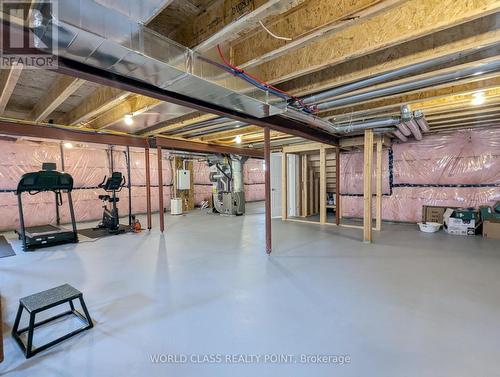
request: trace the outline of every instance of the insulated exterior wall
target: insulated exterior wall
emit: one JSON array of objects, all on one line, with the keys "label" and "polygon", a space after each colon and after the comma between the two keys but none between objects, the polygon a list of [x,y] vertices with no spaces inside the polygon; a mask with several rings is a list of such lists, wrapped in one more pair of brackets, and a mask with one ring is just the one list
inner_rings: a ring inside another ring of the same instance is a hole
[{"label": "insulated exterior wall", "polygon": [[[19,216],[17,198],[14,193],[21,176],[25,173],[40,170],[43,162],[56,162],[58,170],[62,170],[59,143],[48,142],[16,141],[0,140],[0,149],[2,153],[0,164],[0,231],[16,229],[19,227]],[[74,179],[73,201],[77,221],[96,221],[102,217],[102,202],[97,197],[105,192],[97,187],[111,171],[108,146],[86,144],[64,149],[65,171],[72,175]],[[33,196],[25,193],[23,199],[26,226],[32,226],[56,222],[55,199],[53,193],[41,193]],[[144,152],[142,149],[131,148],[131,172],[132,214],[146,213],[146,176]],[[264,200],[262,161],[249,159],[245,165],[245,190],[248,200]],[[212,187],[209,177],[209,167],[204,161],[194,163],[194,185],[195,203],[199,204],[210,197],[212,193]],[[151,200],[153,213],[158,211],[158,180],[157,175],[156,150],[150,150],[151,168]],[[169,160],[163,162],[164,202],[166,208],[170,210],[170,203],[172,179],[172,172]],[[113,147],[113,171],[119,171],[127,178],[127,168],[125,148]],[[128,188],[124,187],[118,194],[119,200],[118,205],[120,216],[128,215]],[[66,198],[63,194],[63,205],[60,209],[61,223],[68,223],[70,218]]]},{"label": "insulated exterior wall", "polygon": [[[485,129],[469,129],[441,135],[427,135],[421,142],[394,143],[393,148],[393,181],[391,194],[389,178],[390,173],[388,151],[384,150],[383,163],[383,220],[416,222],[421,220],[422,206],[427,205],[469,207],[477,207],[481,205],[491,205],[500,200],[500,127]],[[342,217],[362,217],[363,210],[362,191],[362,153],[341,153],[341,175]]]}]

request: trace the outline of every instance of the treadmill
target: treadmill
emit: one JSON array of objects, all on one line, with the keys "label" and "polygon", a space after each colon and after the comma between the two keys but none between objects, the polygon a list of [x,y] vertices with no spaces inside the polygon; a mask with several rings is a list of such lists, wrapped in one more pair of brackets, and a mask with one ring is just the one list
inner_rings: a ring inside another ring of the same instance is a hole
[{"label": "treadmill", "polygon": [[[66,173],[56,171],[56,163],[43,163],[41,171],[28,173],[23,175],[17,187],[16,194],[18,197],[18,203],[20,223],[20,229],[17,231],[19,238],[22,242],[24,251],[31,251],[38,248],[67,243],[74,243],[78,242],[78,237],[71,193],[73,189],[73,180],[72,176]],[[40,192],[54,191],[56,204],[56,219],[57,225],[50,224],[30,227],[25,227],[24,216],[22,202],[22,194],[27,193],[34,196]],[[72,229],[66,229],[60,225],[60,221],[59,208],[62,204],[62,192],[67,194],[71,220]]]}]

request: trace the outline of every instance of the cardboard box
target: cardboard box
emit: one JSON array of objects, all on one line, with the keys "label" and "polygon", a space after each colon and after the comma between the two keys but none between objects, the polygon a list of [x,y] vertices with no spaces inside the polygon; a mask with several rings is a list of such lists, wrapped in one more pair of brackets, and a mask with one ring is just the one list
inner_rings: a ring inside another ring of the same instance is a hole
[{"label": "cardboard box", "polygon": [[458,207],[453,207],[433,206],[423,206],[422,215],[422,222],[434,222],[438,223],[443,224],[443,218],[445,211],[449,208],[455,209]]},{"label": "cardboard box", "polygon": [[500,219],[492,219],[483,222],[483,237],[489,238],[492,239],[500,240]]},{"label": "cardboard box", "polygon": [[[448,233],[454,235],[474,236],[475,235],[480,224],[481,223],[474,218],[463,218],[463,213],[460,213],[454,209],[448,208],[445,212],[443,216],[444,224],[444,230]],[[474,215],[472,216],[466,216],[469,217],[477,217]],[[462,217],[453,217],[459,215]]]}]

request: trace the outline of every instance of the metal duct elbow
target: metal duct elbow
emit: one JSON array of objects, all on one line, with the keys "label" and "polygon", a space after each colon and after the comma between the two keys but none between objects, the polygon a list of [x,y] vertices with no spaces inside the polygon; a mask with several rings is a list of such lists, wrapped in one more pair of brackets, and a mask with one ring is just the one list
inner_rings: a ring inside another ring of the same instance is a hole
[{"label": "metal duct elbow", "polygon": [[401,131],[397,130],[393,132],[393,135],[397,137],[400,141],[405,142],[409,141],[408,140],[408,138],[404,135],[403,134]]},{"label": "metal duct elbow", "polygon": [[[411,133],[415,138],[417,140],[422,140],[422,134],[420,129],[418,125],[413,118],[413,114],[407,105],[403,105],[402,107],[401,105],[401,117],[405,126],[409,129]],[[406,136],[410,136],[410,135],[403,132]]]},{"label": "metal duct elbow", "polygon": [[400,123],[396,125],[396,126],[402,135],[409,136],[411,135],[411,132],[409,128],[403,123]]},{"label": "metal duct elbow", "polygon": [[429,132],[430,129],[428,123],[425,118],[423,113],[419,110],[416,110],[414,113],[414,119],[420,128],[422,132]]},{"label": "metal duct elbow", "polygon": [[415,138],[415,139],[419,141],[422,140],[423,137],[420,128],[414,119],[411,119],[405,123],[407,127],[408,127]]}]

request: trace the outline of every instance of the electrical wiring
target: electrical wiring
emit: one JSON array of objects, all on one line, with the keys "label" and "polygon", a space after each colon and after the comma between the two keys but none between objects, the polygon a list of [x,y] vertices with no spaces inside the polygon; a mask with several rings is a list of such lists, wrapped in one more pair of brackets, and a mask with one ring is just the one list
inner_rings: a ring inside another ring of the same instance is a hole
[{"label": "electrical wiring", "polygon": [[266,32],[273,37],[280,40],[291,41],[292,41],[292,38],[278,36],[271,32],[262,22],[263,21],[259,21],[259,23]]},{"label": "electrical wiring", "polygon": [[290,94],[275,87],[268,83],[263,81],[240,68],[234,65],[227,61],[223,54],[219,45],[216,46],[220,58],[227,68],[229,68],[225,70],[236,76],[241,78],[253,85],[263,90],[269,91],[275,95],[288,100],[292,100],[300,105],[301,109],[309,113],[313,113],[317,111],[315,107],[306,105],[301,99]]}]

